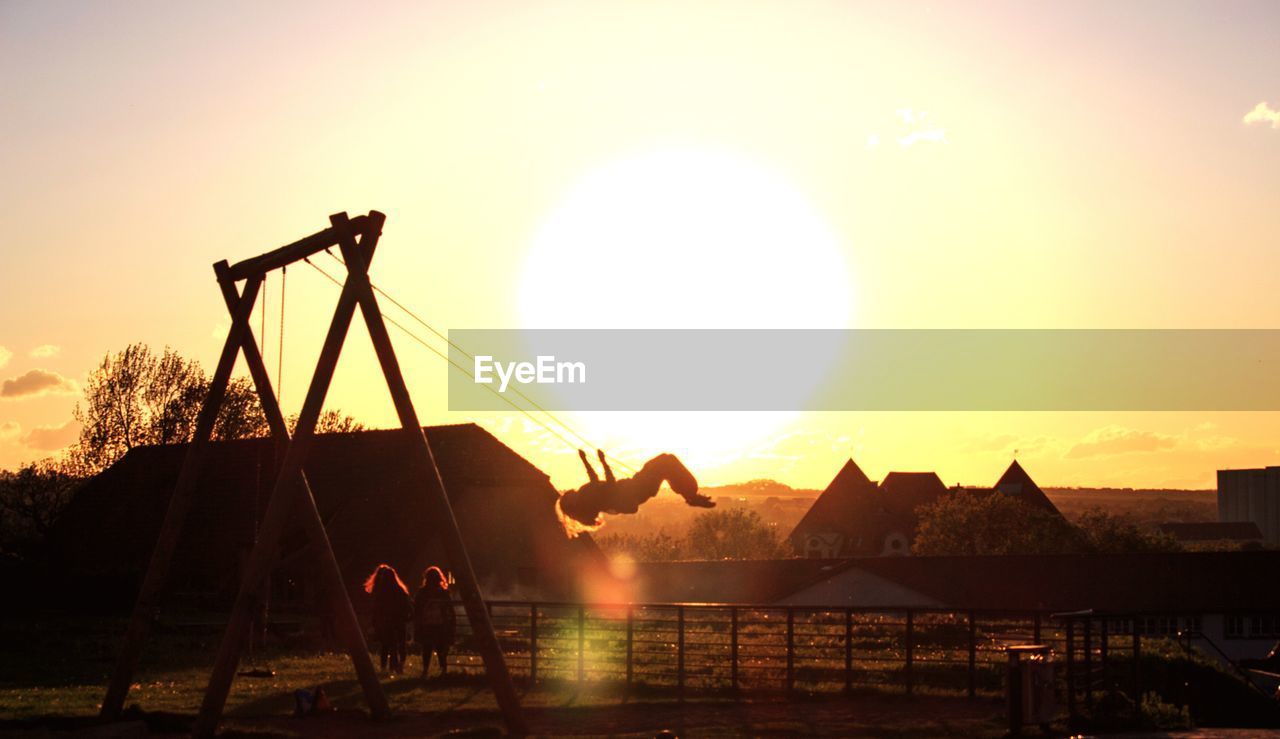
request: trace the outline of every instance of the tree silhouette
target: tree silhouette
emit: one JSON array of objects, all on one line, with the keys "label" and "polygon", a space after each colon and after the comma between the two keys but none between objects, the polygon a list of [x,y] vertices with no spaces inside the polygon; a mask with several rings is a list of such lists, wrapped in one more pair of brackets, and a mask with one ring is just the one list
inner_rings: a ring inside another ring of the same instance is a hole
[{"label": "tree silhouette", "polygon": [[1143,532],[1127,520],[1095,509],[1082,516],[1077,526],[1057,515],[996,492],[961,491],[952,493],[918,509],[919,524],[911,552],[918,555],[994,555],[1017,554],[1112,553],[1159,551],[1175,551],[1181,547],[1170,537]]},{"label": "tree silhouette", "polygon": [[82,480],[64,469],[57,462],[28,463],[15,471],[0,471],[0,555],[22,559],[29,558],[41,540],[45,537],[65,508]]},{"label": "tree silhouette", "polygon": [[[197,415],[209,388],[209,381],[198,362],[186,359],[167,346],[158,357],[146,344],[135,343],[114,354],[108,353],[87,380],[82,401],[76,405],[72,415],[81,425],[79,440],[71,452],[77,466],[87,474],[95,473],[111,465],[129,450],[142,445],[181,443],[188,441],[193,434]],[[267,433],[267,424],[252,384],[246,378],[232,378],[214,427],[214,437],[221,440],[262,436]]]},{"label": "tree silhouette", "polygon": [[913,553],[920,555],[984,555],[1061,553],[1081,551],[1084,547],[1082,533],[1061,517],[1001,494],[962,491],[946,494],[933,503],[918,508],[919,523],[912,547]]}]

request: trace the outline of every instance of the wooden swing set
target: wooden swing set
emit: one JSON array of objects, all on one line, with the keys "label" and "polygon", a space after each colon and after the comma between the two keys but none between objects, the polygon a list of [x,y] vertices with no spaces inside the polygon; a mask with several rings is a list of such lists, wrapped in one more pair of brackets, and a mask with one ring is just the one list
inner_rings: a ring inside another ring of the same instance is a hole
[{"label": "wooden swing set", "polygon": [[[350,656],[373,718],[388,717],[389,708],[303,467],[356,307],[360,308],[404,433],[413,439],[413,469],[421,478],[431,514],[444,545],[487,675],[510,734],[527,734],[520,705],[429,443],[422,430],[367,273],[386,215],[372,211],[350,219],[345,212],[330,216],[330,227],[286,246],[231,265],[223,259],[213,269],[232,322],[189,446],[99,714],[108,720],[120,717],[144,643],[158,608],[174,551],[181,537],[216,422],[236,360],[242,351],[273,437],[283,454],[256,543],[248,560],[194,728],[196,737],[210,737],[216,732],[255,612],[259,609],[282,537],[295,515],[301,517],[340,636]],[[337,246],[348,271],[292,437],[272,386],[249,320],[267,274]]]}]

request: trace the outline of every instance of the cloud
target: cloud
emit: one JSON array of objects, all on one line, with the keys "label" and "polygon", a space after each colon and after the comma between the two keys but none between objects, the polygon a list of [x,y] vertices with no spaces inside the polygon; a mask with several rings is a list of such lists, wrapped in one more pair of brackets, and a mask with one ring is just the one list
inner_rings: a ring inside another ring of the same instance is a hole
[{"label": "cloud", "polygon": [[960,450],[968,452],[1005,452],[1013,449],[1019,438],[1011,434],[984,434],[971,437],[960,444]]},{"label": "cloud", "polygon": [[55,356],[60,352],[60,346],[49,344],[44,344],[33,349],[29,352],[29,356],[33,358],[47,358]]},{"label": "cloud", "polygon": [[1177,437],[1146,431],[1110,426],[1090,432],[1084,439],[1077,443],[1065,454],[1065,458],[1072,459],[1113,456],[1124,454],[1162,451],[1175,448],[1179,442]]},{"label": "cloud", "polygon": [[26,434],[22,439],[23,443],[29,448],[43,451],[56,451],[66,447],[78,439],[80,426],[76,421],[72,420],[60,426],[52,427],[37,427]]},{"label": "cloud", "polygon": [[[894,111],[895,121],[888,126],[892,129],[883,140],[892,140],[897,142],[900,148],[910,148],[918,144],[941,143],[946,141],[946,129],[938,126],[933,122],[927,112],[908,108],[901,108]],[[870,150],[878,149],[882,143],[882,136],[877,132],[873,132],[868,137],[866,148]]]},{"label": "cloud", "polygon": [[11,351],[0,345],[0,367],[5,366],[13,355]]},{"label": "cloud", "polygon": [[1244,115],[1242,122],[1246,125],[1259,125],[1268,126],[1273,129],[1280,129],[1280,109],[1272,109],[1267,102],[1263,101],[1258,103],[1253,109]]},{"label": "cloud", "polygon": [[946,133],[944,129],[928,129],[913,131],[903,136],[898,138],[899,145],[906,149],[920,142],[937,143],[944,141]]},{"label": "cloud", "polygon": [[7,441],[17,438],[21,432],[21,427],[19,423],[12,421],[0,423],[0,442]]},{"label": "cloud", "polygon": [[33,369],[17,377],[4,380],[0,385],[0,398],[14,399],[51,394],[72,394],[78,391],[76,383],[54,372],[40,369]]}]

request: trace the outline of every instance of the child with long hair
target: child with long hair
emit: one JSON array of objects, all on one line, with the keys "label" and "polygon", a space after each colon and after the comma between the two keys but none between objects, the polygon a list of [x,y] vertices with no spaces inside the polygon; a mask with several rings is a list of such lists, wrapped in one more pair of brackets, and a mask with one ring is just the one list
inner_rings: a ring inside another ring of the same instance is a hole
[{"label": "child with long hair", "polygon": [[387,564],[380,564],[364,583],[364,591],[371,595],[373,600],[372,621],[376,638],[379,643],[381,668],[385,671],[389,669],[392,674],[403,674],[407,648],[407,624],[413,614],[413,605],[407,588],[394,568]]},{"label": "child with long hair", "polygon": [[426,678],[433,653],[438,656],[441,678],[447,674],[447,655],[455,636],[456,618],[449,592],[448,579],[439,567],[431,566],[422,573],[422,586],[414,596],[414,609],[415,637],[421,649],[422,657],[422,677]]}]

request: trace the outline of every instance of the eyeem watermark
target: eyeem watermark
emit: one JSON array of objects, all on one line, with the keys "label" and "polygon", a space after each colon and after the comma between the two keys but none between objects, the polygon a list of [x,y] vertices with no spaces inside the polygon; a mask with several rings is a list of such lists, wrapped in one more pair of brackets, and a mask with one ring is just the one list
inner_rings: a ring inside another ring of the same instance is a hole
[{"label": "eyeem watermark", "polygon": [[450,330],[449,408],[455,411],[504,411],[517,387],[528,402],[547,410],[602,411],[1280,411],[1280,329],[853,329],[739,330],[675,329],[543,330]]},{"label": "eyeem watermark", "polygon": [[478,384],[493,384],[495,373],[498,384],[498,392],[504,393],[513,379],[519,384],[578,384],[586,382],[586,366],[584,362],[557,361],[553,355],[538,355],[534,362],[505,362],[497,361],[491,355],[476,355],[474,359],[474,381]]}]

